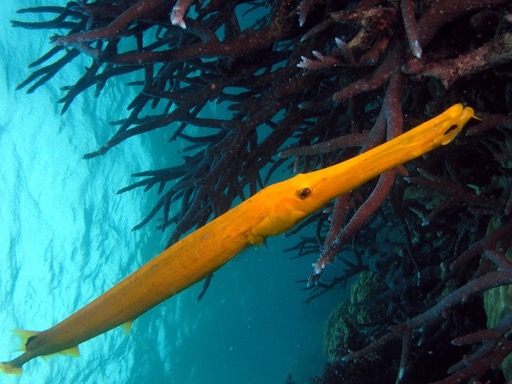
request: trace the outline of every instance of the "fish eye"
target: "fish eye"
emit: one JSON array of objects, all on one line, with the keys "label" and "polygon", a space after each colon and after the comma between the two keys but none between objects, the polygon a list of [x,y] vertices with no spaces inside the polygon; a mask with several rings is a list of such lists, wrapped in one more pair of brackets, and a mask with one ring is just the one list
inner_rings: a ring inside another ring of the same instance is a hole
[{"label": "fish eye", "polygon": [[305,187],[298,190],[298,196],[300,199],[304,199],[311,195],[312,191],[313,190],[309,187]]}]

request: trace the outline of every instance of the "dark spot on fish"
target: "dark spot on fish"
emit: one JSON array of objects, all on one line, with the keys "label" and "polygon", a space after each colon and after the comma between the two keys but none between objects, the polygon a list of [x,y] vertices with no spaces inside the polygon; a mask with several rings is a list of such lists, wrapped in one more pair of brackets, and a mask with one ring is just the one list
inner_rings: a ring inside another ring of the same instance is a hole
[{"label": "dark spot on fish", "polygon": [[30,336],[27,340],[25,344],[25,347],[28,347],[30,343],[31,342],[38,336]]},{"label": "dark spot on fish", "polygon": [[452,125],[445,131],[444,135],[446,135],[452,131],[458,128],[458,125],[454,124]]}]

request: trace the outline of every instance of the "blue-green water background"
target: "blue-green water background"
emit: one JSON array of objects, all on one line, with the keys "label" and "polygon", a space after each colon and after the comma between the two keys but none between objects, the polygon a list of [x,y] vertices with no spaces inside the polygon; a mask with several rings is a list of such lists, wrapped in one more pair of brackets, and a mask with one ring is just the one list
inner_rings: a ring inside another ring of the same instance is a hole
[{"label": "blue-green water background", "polygon": [[[67,68],[34,93],[28,95],[14,88],[30,73],[26,66],[50,48],[48,31],[30,31],[11,27],[9,20],[23,18],[14,12],[19,8],[38,5],[35,0],[3,3],[1,16],[0,49],[2,53],[0,88],[0,339],[0,362],[18,356],[19,341],[10,331],[15,329],[44,330],[86,304],[162,250],[168,235],[157,231],[153,222],[135,233],[130,230],[149,210],[156,198],[156,194],[137,191],[117,196],[116,191],[132,182],[131,173],[170,165],[169,152],[178,152],[185,143],[165,143],[172,130],[163,130],[127,141],[101,157],[86,161],[81,156],[104,144],[116,129],[107,122],[126,117],[126,106],[136,92],[121,82],[110,82],[99,98],[94,98],[92,89],[79,97],[62,117],[57,101],[63,94],[59,87],[74,84],[87,60]],[[307,305],[302,304],[307,295],[295,281],[307,277],[313,259],[290,260],[291,254],[281,251],[296,240],[282,236],[268,241],[266,246],[245,251],[217,273],[203,301],[195,303],[201,286],[197,285],[169,300],[136,320],[129,336],[119,328],[82,344],[80,358],[65,357],[39,358],[27,363],[23,376],[1,376],[0,383],[182,383],[199,384],[222,383],[284,383],[290,373],[298,384],[321,372],[323,323],[338,292],[334,292]],[[283,179],[291,176],[283,171],[277,176]],[[174,162],[181,163],[181,155],[175,155]]]}]

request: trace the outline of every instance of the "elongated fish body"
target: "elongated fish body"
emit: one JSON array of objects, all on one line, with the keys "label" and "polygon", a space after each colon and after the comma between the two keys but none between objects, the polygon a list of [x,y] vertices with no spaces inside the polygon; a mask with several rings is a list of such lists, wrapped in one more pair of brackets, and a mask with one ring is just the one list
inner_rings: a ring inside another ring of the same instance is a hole
[{"label": "elongated fish body", "polygon": [[286,231],[337,196],[350,191],[383,172],[426,153],[439,146],[450,142],[474,114],[473,109],[456,104],[441,114],[400,136],[349,160],[311,173],[299,174],[287,180],[269,186],[217,218],[177,242],[93,301],[58,324],[42,332],[26,332],[25,352],[10,362],[0,363],[0,369],[7,373],[21,373],[23,364],[38,356],[75,350],[79,344],[124,323],[130,322],[153,307],[197,282],[219,268],[248,246],[262,242],[266,238]]}]

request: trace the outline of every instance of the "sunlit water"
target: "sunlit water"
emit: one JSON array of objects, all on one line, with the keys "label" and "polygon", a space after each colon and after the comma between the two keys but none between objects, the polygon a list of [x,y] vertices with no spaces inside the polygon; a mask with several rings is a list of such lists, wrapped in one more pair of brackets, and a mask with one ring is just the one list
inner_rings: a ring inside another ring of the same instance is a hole
[{"label": "sunlit water", "polygon": [[[27,65],[49,49],[48,32],[24,30],[10,27],[9,20],[22,18],[14,13],[17,8],[38,5],[33,1],[4,2],[1,15],[0,48],[3,56],[0,89],[0,362],[19,355],[19,340],[9,331],[16,329],[43,330],[63,319],[103,292],[160,251],[168,235],[157,231],[153,222],[135,233],[130,230],[147,213],[156,197],[138,190],[117,196],[116,191],[132,182],[131,173],[168,165],[155,143],[170,135],[163,131],[149,137],[133,138],[99,158],[84,161],[81,155],[99,148],[112,134],[114,129],[107,122],[125,117],[127,101],[134,95],[123,83],[109,83],[101,97],[95,100],[91,91],[78,97],[66,114],[62,116],[56,101],[63,95],[59,87],[75,83],[78,73],[76,67],[68,68],[30,96],[14,89],[29,73]],[[82,344],[79,358],[64,356],[34,359],[25,365],[23,376],[0,376],[0,383],[167,383],[236,384],[284,383],[289,373],[297,383],[305,383],[309,377],[319,373],[324,359],[321,348],[322,330],[328,307],[324,297],[307,306],[303,304],[306,295],[294,281],[307,277],[312,260],[291,260],[282,250],[291,240],[282,236],[268,241],[267,246],[246,251],[216,273],[209,291],[199,304],[195,299],[201,287],[195,286],[155,308],[136,320],[128,336],[120,328]]]}]

